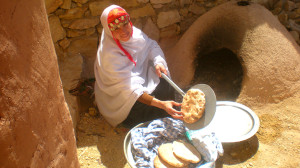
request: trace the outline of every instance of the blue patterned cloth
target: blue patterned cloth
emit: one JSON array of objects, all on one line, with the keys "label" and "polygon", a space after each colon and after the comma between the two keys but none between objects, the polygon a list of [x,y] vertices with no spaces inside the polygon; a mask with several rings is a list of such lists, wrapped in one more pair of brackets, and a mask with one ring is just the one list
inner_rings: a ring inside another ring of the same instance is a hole
[{"label": "blue patterned cloth", "polygon": [[159,146],[163,143],[173,142],[175,140],[181,139],[185,139],[185,128],[181,120],[177,120],[167,117],[165,118],[153,120],[151,123],[149,123],[148,127],[142,128],[136,128],[131,131],[132,153],[136,162],[136,167],[141,168],[154,168],[153,161],[158,152],[157,150]]},{"label": "blue patterned cloth", "polygon": [[[154,168],[153,162],[155,157],[158,153],[158,148],[161,144],[166,143],[172,142],[176,140],[183,140],[188,141],[186,134],[186,129],[182,121],[178,120],[168,117],[164,118],[158,119],[151,121],[147,127],[140,127],[132,129],[130,133],[131,134],[132,154],[136,164],[135,166],[139,168]],[[206,157],[213,156],[208,153],[204,152],[210,151],[214,151],[216,150],[215,146],[209,145],[205,145],[207,142],[209,144],[214,140],[213,138],[210,142],[209,137],[205,137],[204,141],[201,140],[201,143],[205,143],[204,145],[203,145],[195,144],[205,148],[213,148],[211,149],[201,149],[202,153],[199,151],[203,158],[201,162],[196,164],[190,164],[188,168],[215,168],[215,161],[207,161]],[[216,158],[211,158],[207,160],[213,160]],[[194,139],[198,139],[194,136],[193,137]],[[198,150],[197,146],[195,146]],[[193,143],[193,141],[190,142]]]}]

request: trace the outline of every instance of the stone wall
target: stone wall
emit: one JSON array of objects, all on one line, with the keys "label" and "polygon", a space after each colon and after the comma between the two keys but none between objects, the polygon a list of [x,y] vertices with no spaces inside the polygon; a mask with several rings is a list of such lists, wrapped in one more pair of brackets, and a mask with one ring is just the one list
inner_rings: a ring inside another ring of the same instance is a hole
[{"label": "stone wall", "polygon": [[[129,14],[134,25],[142,30],[151,38],[159,42],[165,51],[178,40],[196,19],[214,7],[230,0],[45,0],[49,23],[51,29],[52,39],[54,43],[59,62],[60,71],[66,97],[71,113],[73,119],[74,127],[76,126],[78,107],[76,97],[70,95],[67,91],[73,87],[76,83],[76,79],[93,77],[93,64],[96,54],[99,36],[101,36],[102,28],[99,18],[104,8],[112,4],[116,4],[121,6],[126,9]],[[252,0],[251,3],[258,3],[264,6],[271,11],[288,30],[299,44],[300,22],[300,1],[296,0]],[[169,39],[176,39],[165,42],[164,41]]]},{"label": "stone wall", "polygon": [[[55,49],[63,51],[59,56],[64,56],[73,50],[68,48],[72,46],[72,42],[81,39],[90,39],[92,43],[95,39],[95,37],[101,36],[102,28],[99,18],[104,8],[112,4],[116,4],[125,8],[130,15],[134,25],[141,29],[153,39],[158,41],[163,38],[170,37],[183,34],[192,23],[200,16],[216,6],[229,1],[230,0],[167,0],[127,0],[45,0],[48,17],[52,35],[53,42],[57,45]],[[296,0],[292,1],[282,0],[252,0],[251,3],[259,3],[263,5],[275,15],[277,15],[280,21],[294,36],[297,41],[299,41],[300,21],[300,1]],[[94,49],[94,46],[88,49]]]}]

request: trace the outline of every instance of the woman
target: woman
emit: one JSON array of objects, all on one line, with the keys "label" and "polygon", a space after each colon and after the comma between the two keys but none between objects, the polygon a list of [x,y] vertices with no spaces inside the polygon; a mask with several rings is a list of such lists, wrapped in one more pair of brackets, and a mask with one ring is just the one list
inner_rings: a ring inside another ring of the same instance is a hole
[{"label": "woman", "polygon": [[[103,29],[95,63],[95,76],[96,80],[95,87],[95,99],[100,112],[112,126],[116,126],[121,123],[131,127],[139,123],[170,115],[174,118],[181,119],[182,117],[181,112],[174,109],[173,106],[180,106],[181,104],[171,101],[163,101],[158,99],[155,94],[163,92],[159,88],[169,92],[166,94],[172,94],[169,88],[166,89],[166,82],[160,82],[161,73],[169,74],[166,62],[162,50],[155,41],[150,39],[140,30],[132,25],[128,13],[122,8],[116,5],[111,5],[104,10],[100,18]],[[154,95],[154,97],[148,94]]]}]

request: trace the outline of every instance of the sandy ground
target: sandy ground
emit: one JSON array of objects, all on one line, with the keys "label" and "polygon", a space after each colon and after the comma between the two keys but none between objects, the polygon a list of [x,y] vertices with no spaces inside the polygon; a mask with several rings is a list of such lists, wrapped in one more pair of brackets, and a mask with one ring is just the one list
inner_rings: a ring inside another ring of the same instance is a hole
[{"label": "sandy ground", "polygon": [[[242,142],[223,144],[224,150],[225,151],[224,155],[217,160],[217,168],[225,167],[236,168],[242,168],[255,167],[262,168],[266,167],[283,168],[293,168],[300,167],[300,116],[300,95],[285,100],[277,104],[270,104],[258,109],[251,109],[259,116],[261,124],[258,132],[251,138]],[[88,114],[88,108],[92,106],[91,101],[84,98],[80,98],[81,102],[83,106],[81,110],[81,119],[78,124],[77,133],[77,142],[78,156],[81,167],[99,168],[128,168],[130,167],[126,160],[123,150],[123,140],[128,130],[121,128],[113,128],[98,114],[95,116]]]},{"label": "sandy ground", "polygon": [[124,167],[131,168],[127,163],[123,150],[123,141],[128,130],[124,128],[112,128],[98,112],[96,115],[90,115],[89,110],[90,107],[93,107],[92,101],[83,97],[80,97],[80,101],[82,106],[80,112],[80,121],[78,122],[76,138],[77,138],[77,151],[80,164],[82,168],[87,168],[85,167],[94,168],[119,168]]}]

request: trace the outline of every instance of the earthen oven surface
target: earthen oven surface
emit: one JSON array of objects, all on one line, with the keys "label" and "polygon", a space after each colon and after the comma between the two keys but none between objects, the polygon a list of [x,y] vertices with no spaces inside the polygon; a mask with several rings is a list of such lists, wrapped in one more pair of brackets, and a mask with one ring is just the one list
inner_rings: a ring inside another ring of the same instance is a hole
[{"label": "earthen oven surface", "polygon": [[75,136],[72,125],[72,120],[70,116],[68,108],[64,98],[62,85],[58,70],[57,59],[50,35],[50,31],[44,6],[43,0],[30,1],[22,0],[14,0],[10,1],[0,1],[0,12],[0,106],[0,168],[15,168],[28,167],[32,168],[43,167],[67,167],[78,168],[79,164],[76,152]]}]

